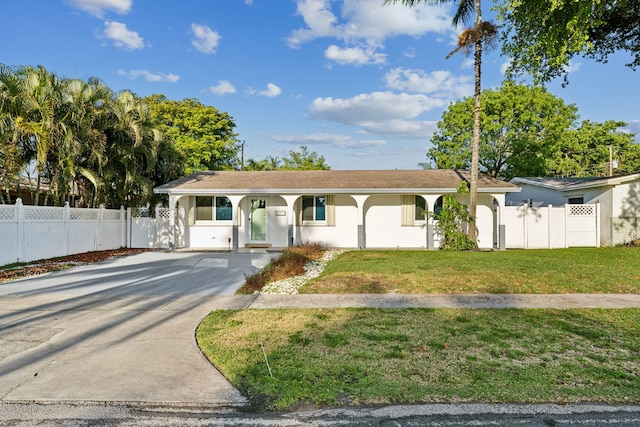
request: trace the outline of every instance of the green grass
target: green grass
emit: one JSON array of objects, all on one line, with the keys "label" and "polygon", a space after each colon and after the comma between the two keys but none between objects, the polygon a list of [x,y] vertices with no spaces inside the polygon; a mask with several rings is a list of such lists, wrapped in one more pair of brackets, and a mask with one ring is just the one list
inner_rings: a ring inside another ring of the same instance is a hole
[{"label": "green grass", "polygon": [[[289,409],[308,404],[318,405],[389,404],[439,402],[577,402],[640,403],[640,309],[604,310],[587,309],[567,310],[503,309],[481,310],[445,309],[308,309],[304,310],[263,310],[215,311],[206,318],[196,331],[197,340],[205,355],[249,399],[256,409]],[[267,353],[273,377],[269,376],[261,345]]]},{"label": "green grass", "polygon": [[513,293],[547,294],[566,293],[640,293],[640,249],[632,247],[612,247],[608,248],[579,248],[544,250],[519,250],[484,252],[412,251],[351,251],[330,262],[321,276],[301,289],[300,293]]}]

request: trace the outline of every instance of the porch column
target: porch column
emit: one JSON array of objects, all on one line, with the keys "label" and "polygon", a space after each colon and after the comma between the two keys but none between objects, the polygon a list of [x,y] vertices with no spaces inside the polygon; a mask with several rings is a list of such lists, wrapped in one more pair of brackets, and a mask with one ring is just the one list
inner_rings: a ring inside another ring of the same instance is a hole
[{"label": "porch column", "polygon": [[224,195],[228,198],[232,205],[232,251],[238,251],[239,247],[239,214],[240,204],[244,196],[234,195]]},{"label": "porch column", "polygon": [[175,229],[176,225],[175,218],[176,212],[175,207],[179,196],[173,195],[169,195],[169,207],[168,205],[169,213],[169,249],[174,251],[175,247],[175,237],[176,231]]},{"label": "porch column", "polygon": [[370,195],[350,195],[356,201],[358,213],[358,223],[357,227],[358,245],[359,249],[365,249],[366,247],[365,217],[364,208],[365,203],[369,196]]},{"label": "porch column", "polygon": [[295,203],[301,195],[296,194],[294,195],[281,195],[287,205],[287,210],[289,214],[287,215],[288,227],[288,236],[287,243],[289,247],[294,246],[295,242],[295,238],[294,229],[296,216],[297,214],[294,209]]},{"label": "porch column", "polygon": [[433,214],[435,210],[435,206],[437,199],[441,196],[437,195],[430,194],[421,196],[426,200],[426,209],[429,214],[426,218],[427,248],[428,250],[432,250],[437,249],[435,246],[435,227],[434,220],[431,214]]},{"label": "porch column", "polygon": [[506,250],[506,227],[503,216],[502,211],[506,203],[505,200],[505,194],[491,194],[491,195],[497,203],[496,216],[497,214],[496,223],[498,228],[497,231],[497,245],[499,250]]}]

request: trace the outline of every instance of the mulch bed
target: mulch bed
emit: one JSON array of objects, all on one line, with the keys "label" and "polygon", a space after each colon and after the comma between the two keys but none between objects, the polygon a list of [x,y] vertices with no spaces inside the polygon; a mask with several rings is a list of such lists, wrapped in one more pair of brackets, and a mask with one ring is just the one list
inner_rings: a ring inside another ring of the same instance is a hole
[{"label": "mulch bed", "polygon": [[153,249],[131,248],[122,248],[118,249],[101,251],[95,251],[42,260],[21,264],[12,264],[4,267],[0,267],[0,283],[41,274],[73,267],[73,266],[94,263],[117,257],[126,256],[151,250]]}]

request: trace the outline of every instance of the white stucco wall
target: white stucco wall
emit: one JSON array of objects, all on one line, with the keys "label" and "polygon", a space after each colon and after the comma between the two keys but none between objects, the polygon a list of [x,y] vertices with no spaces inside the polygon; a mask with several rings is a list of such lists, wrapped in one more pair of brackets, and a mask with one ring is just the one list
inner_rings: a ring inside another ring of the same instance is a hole
[{"label": "white stucco wall", "polygon": [[304,241],[322,243],[328,247],[337,248],[358,248],[358,212],[355,200],[350,195],[334,195],[335,213],[335,226],[317,225],[307,225],[303,224],[295,228],[296,239],[296,243],[306,242]]},{"label": "white stucco wall", "polygon": [[633,183],[622,184],[617,186],[612,193],[612,206],[613,206],[611,218],[611,239],[614,244],[624,243],[640,237],[640,182],[631,182]]},{"label": "white stucco wall", "polygon": [[365,222],[366,244],[366,248],[427,248],[427,242],[426,228],[419,225],[411,226],[401,226],[401,220],[402,216],[401,199],[401,195],[373,195],[366,200],[365,207]]},{"label": "white stucco wall", "polygon": [[526,184],[518,184],[523,189],[518,193],[506,193],[506,206],[515,206],[522,205],[524,201],[531,200],[535,206],[538,202],[542,202],[542,206],[546,206],[550,204],[556,206],[562,205],[566,203],[566,200],[561,192],[551,189],[543,188]]}]

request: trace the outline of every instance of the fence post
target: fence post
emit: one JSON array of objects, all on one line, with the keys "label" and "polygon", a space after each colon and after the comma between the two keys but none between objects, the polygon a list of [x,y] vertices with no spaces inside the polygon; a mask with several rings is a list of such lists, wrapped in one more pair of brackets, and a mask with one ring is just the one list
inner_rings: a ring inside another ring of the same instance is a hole
[{"label": "fence post", "polygon": [[120,232],[121,242],[120,247],[125,247],[127,243],[126,240],[126,223],[125,210],[123,205],[121,205],[120,208]]},{"label": "fence post", "polygon": [[596,247],[600,247],[601,245],[600,237],[601,231],[600,210],[600,203],[598,200],[596,203],[596,219],[595,217],[596,225]]},{"label": "fence post", "polygon": [[132,215],[132,209],[130,206],[126,208],[127,216],[126,233],[127,247],[130,248],[132,247],[132,235],[131,237],[132,231],[132,222],[133,224]]},{"label": "fence post", "polygon": [[94,250],[99,250],[101,245],[101,235],[103,219],[105,208],[104,204],[100,204],[99,206],[98,217],[98,221],[95,238],[94,241]]},{"label": "fence post", "polygon": [[70,252],[69,247],[70,219],[71,220],[70,210],[70,206],[68,201],[64,204],[63,217],[63,246],[64,256],[69,255]]},{"label": "fence post", "polygon": [[565,210],[565,212],[564,219],[565,217],[564,226],[564,234],[563,232],[564,238],[563,247],[566,248],[568,247],[568,232],[569,228],[568,226],[570,219],[570,206],[567,202],[564,206]]},{"label": "fence post", "polygon": [[17,240],[17,246],[16,250],[17,262],[21,262],[24,257],[24,241],[23,237],[24,223],[24,207],[22,203],[22,198],[17,198],[15,208],[16,208]]},{"label": "fence post", "polygon": [[524,208],[523,223],[523,245],[524,249],[529,249],[528,246],[528,223],[529,207],[528,203],[524,203],[523,208]]},{"label": "fence post", "polygon": [[548,249],[549,249],[553,248],[552,241],[552,205],[550,204],[548,205],[547,214],[547,221],[548,241]]}]

